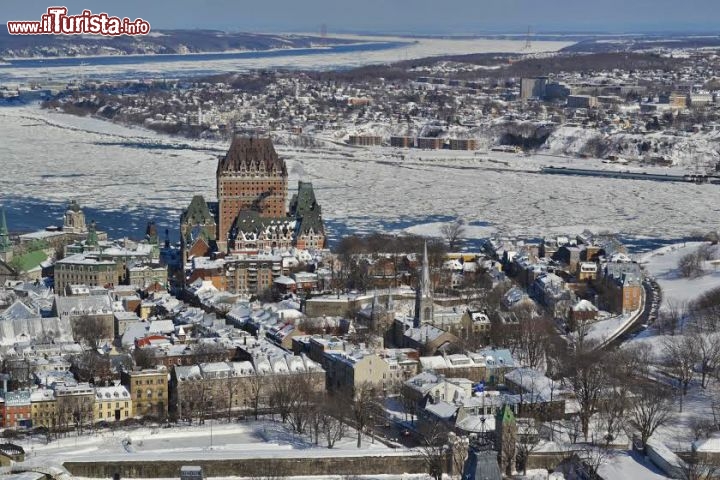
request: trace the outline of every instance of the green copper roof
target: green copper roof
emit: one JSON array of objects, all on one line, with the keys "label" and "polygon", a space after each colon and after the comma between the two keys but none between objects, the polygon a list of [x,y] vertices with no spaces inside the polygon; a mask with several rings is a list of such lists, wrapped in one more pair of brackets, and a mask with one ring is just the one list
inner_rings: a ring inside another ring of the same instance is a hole
[{"label": "green copper roof", "polygon": [[91,246],[96,246],[100,243],[99,242],[96,229],[96,225],[94,221],[93,220],[88,228],[88,233],[86,241],[86,245]]},{"label": "green copper roof", "polygon": [[43,262],[47,259],[47,255],[42,250],[36,250],[15,258],[12,263],[17,266],[19,270],[23,272],[27,272],[39,266]]},{"label": "green copper roof", "polygon": [[320,206],[316,200],[312,183],[299,181],[298,184],[298,192],[292,198],[290,206],[290,211],[293,216],[300,217],[305,215],[309,212],[315,211],[320,212]]},{"label": "green copper roof", "polygon": [[253,210],[241,210],[233,223],[233,228],[243,232],[259,232],[272,225],[272,224],[283,225],[293,219],[286,217],[263,217],[257,212]]},{"label": "green copper roof", "polygon": [[299,181],[298,184],[298,192],[293,197],[290,204],[290,213],[299,221],[295,228],[298,234],[306,233],[312,230],[317,233],[324,233],[324,226],[321,214],[321,208],[316,200],[312,183]]},{"label": "green copper roof", "polygon": [[5,252],[10,250],[12,246],[10,242],[9,237],[4,208],[0,208],[0,252]]},{"label": "green copper roof", "polygon": [[296,226],[296,229],[299,234],[307,233],[311,230],[315,233],[324,233],[324,225],[321,217],[318,211],[311,211],[302,216],[299,221],[299,225]]},{"label": "green copper roof", "polygon": [[181,217],[181,223],[193,225],[215,224],[215,220],[208,207],[207,203],[201,195],[197,195],[193,197],[189,206],[183,213]]},{"label": "green copper roof", "polygon": [[505,404],[502,409],[498,413],[498,417],[497,415],[496,423],[502,422],[503,423],[515,423],[515,417],[513,412],[509,405]]}]

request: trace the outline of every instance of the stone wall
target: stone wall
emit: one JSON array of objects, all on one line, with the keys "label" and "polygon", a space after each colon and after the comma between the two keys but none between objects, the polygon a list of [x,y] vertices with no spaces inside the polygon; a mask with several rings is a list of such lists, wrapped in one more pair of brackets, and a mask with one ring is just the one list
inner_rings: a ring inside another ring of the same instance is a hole
[{"label": "stone wall", "polygon": [[200,465],[206,477],[236,476],[255,477],[274,477],[304,475],[358,475],[420,473],[427,471],[423,456],[407,456],[365,456],[343,457],[289,458],[258,458],[215,460],[172,460],[150,461],[111,461],[67,462],[63,465],[74,477],[112,478],[119,473],[119,478],[179,478],[182,465]]}]

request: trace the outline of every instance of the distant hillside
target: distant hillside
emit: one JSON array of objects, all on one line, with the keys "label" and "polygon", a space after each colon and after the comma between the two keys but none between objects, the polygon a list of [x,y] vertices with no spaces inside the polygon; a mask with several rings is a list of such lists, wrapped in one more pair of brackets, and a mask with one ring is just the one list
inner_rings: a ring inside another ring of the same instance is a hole
[{"label": "distant hillside", "polygon": [[305,48],[327,44],[336,44],[355,43],[351,40],[294,35],[240,33],[228,33],[211,30],[174,30],[152,31],[148,36],[129,36],[113,37],[91,36],[40,35],[29,36],[23,35],[9,35],[4,27],[0,32],[0,57],[5,58],[28,57],[51,57],[143,54],[176,54],[231,51],[236,50],[262,50],[288,48]]},{"label": "distant hillside", "polygon": [[562,49],[561,52],[578,53],[632,52],[685,49],[714,48],[720,47],[720,36],[716,35],[700,36],[651,36],[632,37],[628,36],[587,39]]}]

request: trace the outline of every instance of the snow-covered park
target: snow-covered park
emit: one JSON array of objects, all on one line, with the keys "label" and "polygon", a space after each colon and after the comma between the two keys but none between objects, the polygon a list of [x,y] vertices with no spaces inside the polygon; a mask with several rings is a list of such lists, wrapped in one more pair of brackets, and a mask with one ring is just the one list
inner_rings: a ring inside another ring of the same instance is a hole
[{"label": "snow-covered park", "polygon": [[[679,271],[678,266],[681,258],[689,254],[695,254],[702,245],[707,245],[707,242],[684,242],[667,246],[643,255],[639,260],[645,267],[647,274],[654,278],[661,287],[663,295],[662,307],[681,302],[690,302],[709,290],[720,287],[720,262],[716,260],[703,261],[702,273],[696,277],[688,278],[682,276]],[[710,247],[720,259],[720,249],[716,246]]]},{"label": "snow-covered park", "polygon": [[92,461],[101,458],[106,461],[121,460],[184,460],[242,458],[306,457],[373,455],[388,455],[403,454],[403,449],[395,450],[364,434],[361,448],[356,447],[356,431],[349,428],[344,437],[330,449],[325,446],[321,435],[317,445],[310,434],[296,434],[285,424],[268,420],[235,423],[208,421],[203,425],[143,428],[107,429],[95,432],[85,432],[78,436],[72,433],[48,443],[39,438],[27,439],[20,442],[28,454],[24,465],[58,466],[67,461]]}]

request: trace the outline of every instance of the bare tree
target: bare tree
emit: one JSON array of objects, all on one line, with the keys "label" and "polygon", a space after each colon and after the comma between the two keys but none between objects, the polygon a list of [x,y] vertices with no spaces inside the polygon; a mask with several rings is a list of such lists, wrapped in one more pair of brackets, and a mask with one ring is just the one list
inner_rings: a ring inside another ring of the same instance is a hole
[{"label": "bare tree", "polygon": [[448,249],[452,250],[456,249],[465,232],[464,222],[459,218],[451,222],[445,224],[439,229],[442,235],[446,241],[448,245]]},{"label": "bare tree", "polygon": [[694,449],[690,455],[681,465],[679,475],[680,480],[709,480],[715,478],[720,469],[718,466],[704,460],[700,456]]},{"label": "bare tree", "polygon": [[663,332],[666,332],[674,335],[680,331],[684,320],[687,314],[688,307],[686,302],[671,300],[667,300],[666,307],[662,312],[661,310],[657,323],[658,328]]},{"label": "bare tree", "polygon": [[136,348],[133,352],[132,356],[134,362],[137,367],[144,369],[152,368],[156,366],[156,359],[154,353],[154,349],[146,347],[147,348]]},{"label": "bare tree", "polygon": [[576,451],[576,454],[581,462],[585,467],[589,476],[579,478],[597,478],[600,467],[608,461],[613,455],[613,451],[597,446],[588,444],[583,446]]},{"label": "bare tree", "polygon": [[86,345],[89,348],[93,350],[97,350],[100,344],[103,339],[109,338],[112,334],[106,331],[105,325],[101,319],[86,315],[82,315],[73,320],[73,332],[76,338]]},{"label": "bare tree", "polygon": [[274,375],[270,384],[270,390],[269,395],[270,405],[274,412],[279,414],[283,423],[287,422],[291,413],[293,398],[294,393],[292,389],[292,385],[287,375]]},{"label": "bare tree", "polygon": [[665,364],[670,374],[677,380],[680,393],[680,411],[682,411],[683,405],[683,400],[688,391],[689,385],[695,374],[695,366],[698,362],[699,358],[697,346],[693,341],[691,337],[683,335],[669,338],[663,343],[663,349],[665,356]]},{"label": "bare tree", "polygon": [[441,480],[446,469],[448,448],[447,447],[448,435],[449,431],[445,424],[438,420],[425,423],[420,435],[420,442],[419,451],[420,451],[427,469],[427,473],[435,480]]},{"label": "bare tree", "polygon": [[647,383],[638,388],[634,389],[634,395],[628,409],[629,419],[629,426],[638,433],[644,449],[647,441],[658,428],[668,423],[672,418],[672,401],[665,388],[661,385],[654,383]]},{"label": "bare tree", "polygon": [[109,355],[102,355],[95,350],[87,350],[82,353],[71,358],[71,369],[79,381],[86,382],[90,382],[99,385],[110,383],[115,377],[112,367],[111,361]]},{"label": "bare tree", "polygon": [[343,403],[350,404],[349,413],[352,420],[357,431],[357,448],[361,448],[362,444],[362,433],[378,410],[378,395],[374,385],[370,383],[362,383],[355,388],[353,392],[349,391],[342,392],[341,396]]},{"label": "bare tree", "polygon": [[326,401],[321,404],[321,408],[318,409],[319,429],[325,441],[327,448],[333,448],[337,441],[341,440],[347,434],[347,425],[342,416],[342,412],[340,411],[336,402]]},{"label": "bare tree", "polygon": [[695,278],[700,276],[703,274],[702,257],[696,252],[694,253],[689,253],[681,257],[678,263],[678,271],[681,277],[686,278]]},{"label": "bare tree", "polygon": [[289,389],[292,394],[290,398],[288,419],[290,424],[297,433],[304,433],[312,414],[313,407],[316,401],[315,394],[311,383],[311,379],[309,375],[301,373],[290,374],[285,376],[289,385]]},{"label": "bare tree", "polygon": [[523,471],[523,475],[527,475],[527,467],[529,458],[533,451],[537,449],[540,444],[541,439],[539,425],[535,419],[530,418],[518,419],[517,453],[517,462],[518,468]]},{"label": "bare tree", "polygon": [[191,423],[196,418],[199,424],[203,424],[209,409],[210,392],[206,382],[198,379],[199,380],[189,380],[185,382],[186,384],[183,389],[183,396],[180,404],[183,417]]},{"label": "bare tree", "polygon": [[261,377],[259,373],[256,371],[249,377],[248,387],[250,395],[251,407],[256,421],[258,418],[261,400],[264,394],[265,379]]},{"label": "bare tree", "polygon": [[582,431],[586,442],[588,439],[590,419],[598,410],[602,395],[608,385],[608,373],[602,356],[597,354],[590,342],[583,341],[576,344],[565,360],[565,383],[574,394],[580,408],[579,415]]},{"label": "bare tree", "polygon": [[606,447],[611,443],[624,428],[628,406],[630,402],[629,395],[625,382],[616,382],[612,380],[603,396],[598,408],[600,419],[605,429],[604,439]]},{"label": "bare tree", "polygon": [[222,344],[213,342],[201,341],[196,344],[193,353],[196,364],[218,362],[227,360],[228,352],[226,348]]},{"label": "bare tree", "polygon": [[225,391],[227,395],[225,398],[222,398],[222,403],[225,403],[227,409],[226,414],[227,418],[232,418],[232,412],[237,403],[237,399],[241,392],[240,377],[233,375],[228,375],[225,381]]},{"label": "bare tree", "polygon": [[517,355],[524,364],[531,368],[536,369],[542,368],[545,363],[546,356],[551,347],[551,343],[557,337],[552,320],[547,316],[541,314],[535,310],[534,306],[530,305],[513,309],[514,317],[518,323],[506,329],[506,340],[513,354]]},{"label": "bare tree", "polygon": [[697,348],[698,361],[702,388],[706,388],[713,373],[717,370],[720,365],[720,333],[718,333],[718,319],[717,312],[707,309],[697,310],[693,307],[692,320],[688,325],[689,335],[693,343]]}]

